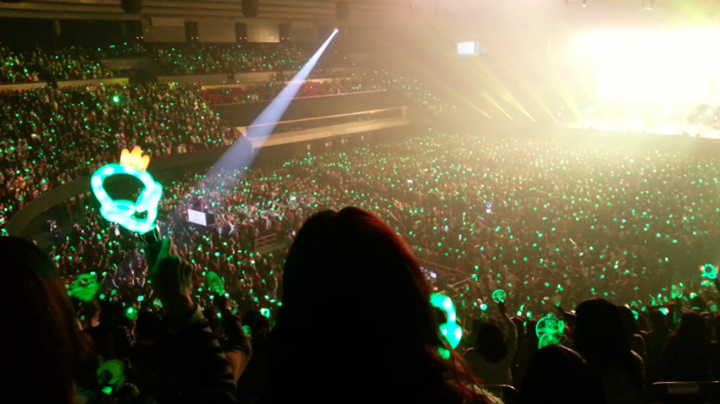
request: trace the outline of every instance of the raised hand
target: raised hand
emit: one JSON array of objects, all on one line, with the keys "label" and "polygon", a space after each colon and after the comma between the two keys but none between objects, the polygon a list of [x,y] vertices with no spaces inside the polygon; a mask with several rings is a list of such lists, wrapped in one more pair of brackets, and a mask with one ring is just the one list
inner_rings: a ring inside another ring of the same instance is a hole
[{"label": "raised hand", "polygon": [[[169,239],[163,239],[159,244],[158,248],[151,248],[151,251],[148,255],[148,262],[150,266],[150,272],[151,284],[155,293],[160,299],[169,317],[174,317],[181,316],[190,311],[194,306],[191,297],[191,267],[186,263],[173,254],[171,242]],[[157,250],[156,254],[152,250]]]}]

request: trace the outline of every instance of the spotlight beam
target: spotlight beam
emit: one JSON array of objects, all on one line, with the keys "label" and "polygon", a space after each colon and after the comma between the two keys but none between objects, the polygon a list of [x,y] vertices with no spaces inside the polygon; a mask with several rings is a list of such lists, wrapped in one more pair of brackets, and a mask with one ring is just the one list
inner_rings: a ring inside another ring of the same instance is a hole
[{"label": "spotlight beam", "polygon": [[[303,67],[249,126],[247,136],[264,143],[272,133],[277,124],[282,117],[297,93],[323,53],[338,31],[336,28],[330,36]],[[253,148],[252,152],[248,153],[243,145],[244,139],[238,139],[208,171],[207,176],[215,174],[223,170],[234,170],[250,166],[257,154],[257,150]]]}]

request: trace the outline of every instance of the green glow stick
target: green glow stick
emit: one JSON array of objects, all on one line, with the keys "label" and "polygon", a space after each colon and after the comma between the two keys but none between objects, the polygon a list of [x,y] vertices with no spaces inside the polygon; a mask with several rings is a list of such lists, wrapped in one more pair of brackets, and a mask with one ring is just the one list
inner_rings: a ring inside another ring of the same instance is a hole
[{"label": "green glow stick", "polygon": [[563,334],[559,333],[549,333],[543,335],[540,338],[538,344],[538,349],[542,349],[544,347],[552,345],[557,345],[561,342]]},{"label": "green glow stick", "polygon": [[99,289],[99,285],[96,280],[95,276],[91,274],[80,274],[76,280],[72,282],[70,290],[72,296],[84,302],[89,302],[93,300],[95,296]]},{"label": "green glow stick", "polygon": [[710,264],[706,264],[702,269],[703,272],[702,277],[708,279],[713,280],[717,278],[717,270],[714,266]]},{"label": "green glow stick", "polygon": [[225,292],[224,284],[221,278],[214,272],[208,272],[206,276],[206,285],[208,290],[218,295],[223,295]]},{"label": "green glow stick", "polygon": [[553,315],[549,314],[539,320],[536,326],[536,335],[541,339],[543,335],[550,334],[563,334],[564,330],[564,322],[560,320]]},{"label": "green glow stick", "polygon": [[126,317],[131,320],[135,320],[137,318],[138,312],[134,307],[129,307],[126,311]]},{"label": "green glow stick", "polygon": [[[143,234],[153,230],[157,216],[158,205],[162,195],[162,186],[154,180],[150,174],[145,171],[149,162],[149,156],[141,156],[141,150],[136,146],[130,154],[126,149],[122,152],[120,164],[110,164],[100,168],[92,175],[91,184],[93,192],[101,204],[100,214],[107,220],[119,224],[128,230]],[[143,183],[145,188],[136,202],[124,200],[112,200],[103,187],[104,179],[119,174],[125,174],[135,177]],[[142,212],[147,212],[147,217],[139,218],[135,215]]]},{"label": "green glow stick", "polygon": [[453,302],[449,297],[439,294],[432,294],[430,301],[431,305],[441,310],[446,314],[447,320],[446,322],[440,325],[440,331],[450,345],[454,349],[458,345],[462,337],[462,328],[456,324],[456,311]]},{"label": "green glow stick", "polygon": [[496,289],[492,294],[492,299],[495,303],[499,304],[500,303],[504,303],[507,296],[507,294],[504,290],[500,289]]},{"label": "green glow stick", "polygon": [[102,392],[106,394],[111,394],[113,390],[120,388],[124,384],[126,379],[125,372],[125,367],[124,363],[118,360],[110,360],[103,363],[97,370],[97,380],[106,386],[102,387]]}]

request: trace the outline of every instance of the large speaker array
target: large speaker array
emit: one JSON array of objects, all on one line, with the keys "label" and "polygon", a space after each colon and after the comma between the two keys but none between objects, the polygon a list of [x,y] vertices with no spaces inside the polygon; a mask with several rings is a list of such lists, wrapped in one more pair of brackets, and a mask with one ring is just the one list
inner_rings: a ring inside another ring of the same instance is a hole
[{"label": "large speaker array", "polygon": [[258,0],[242,0],[241,2],[243,15],[248,18],[254,18],[258,17],[259,13],[259,9]]},{"label": "large speaker array", "polygon": [[141,11],[143,6],[142,4],[142,0],[121,0],[121,7],[126,13],[133,14],[139,14]]}]

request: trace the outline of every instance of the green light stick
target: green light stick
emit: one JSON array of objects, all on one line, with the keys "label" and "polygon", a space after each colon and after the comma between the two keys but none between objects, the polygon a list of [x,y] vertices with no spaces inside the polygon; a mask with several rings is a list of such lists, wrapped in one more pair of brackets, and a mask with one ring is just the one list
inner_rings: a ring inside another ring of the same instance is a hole
[{"label": "green light stick", "polygon": [[71,283],[71,295],[81,301],[85,302],[89,302],[93,300],[99,289],[99,285],[96,280],[95,276],[92,274],[82,274],[77,277],[77,279]]},{"label": "green light stick", "polygon": [[[162,186],[154,180],[150,174],[145,171],[149,163],[149,156],[141,156],[141,149],[136,146],[130,154],[125,148],[121,154],[120,164],[110,164],[102,167],[93,174],[91,181],[91,185],[93,192],[101,204],[100,214],[107,220],[119,224],[128,230],[144,234],[153,230],[155,226],[155,221],[157,217],[158,205],[162,195]],[[143,183],[145,188],[136,202],[124,200],[112,200],[104,188],[103,183],[106,178],[120,174],[125,174],[135,177]],[[147,217],[138,219],[137,213],[147,212]]]},{"label": "green light stick", "polygon": [[507,294],[504,290],[500,289],[496,289],[492,294],[492,299],[496,304],[503,303],[504,303],[507,296]]},{"label": "green light stick", "polygon": [[205,282],[208,290],[218,295],[224,295],[225,291],[224,285],[222,279],[216,273],[211,271],[207,273]]},{"label": "green light stick", "polygon": [[[449,297],[439,294],[432,294],[430,300],[431,305],[441,310],[446,314],[447,320],[446,322],[440,325],[440,332],[447,341],[451,348],[455,348],[459,343],[462,337],[462,328],[456,324],[456,311],[453,302]],[[449,358],[449,352],[443,348],[440,348],[440,353],[443,358]]]},{"label": "green light stick", "polygon": [[134,320],[137,318],[138,314],[138,312],[136,308],[131,306],[126,311],[126,317],[130,320]]},{"label": "green light stick", "polygon": [[119,389],[124,384],[126,379],[125,374],[125,367],[124,363],[118,360],[111,360],[103,363],[97,370],[97,381],[105,385],[102,389],[103,394],[112,394],[113,391]]},{"label": "green light stick", "polygon": [[549,333],[543,335],[539,340],[538,345],[538,349],[542,349],[544,347],[552,345],[557,345],[561,342],[563,334],[553,333]]},{"label": "green light stick", "polygon": [[563,334],[564,330],[564,322],[560,320],[551,314],[548,315],[539,320],[536,326],[536,335],[541,339],[543,335],[550,334]]},{"label": "green light stick", "polygon": [[717,278],[717,270],[714,266],[710,264],[706,264],[702,269],[703,272],[702,277],[708,279],[713,280]]}]

